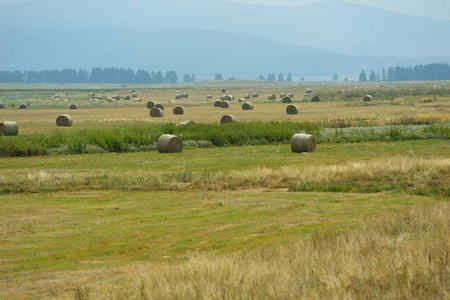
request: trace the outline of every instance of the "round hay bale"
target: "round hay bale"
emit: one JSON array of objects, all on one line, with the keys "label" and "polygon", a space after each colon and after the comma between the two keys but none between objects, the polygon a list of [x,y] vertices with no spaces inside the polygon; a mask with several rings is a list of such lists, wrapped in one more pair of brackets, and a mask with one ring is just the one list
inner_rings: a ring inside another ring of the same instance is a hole
[{"label": "round hay bale", "polygon": [[286,95],[292,98],[294,98],[294,94],[293,93],[289,93]]},{"label": "round hay bale", "polygon": [[299,112],[299,110],[297,106],[295,105],[288,105],[286,108],[286,113],[289,114],[298,114]]},{"label": "round hay bale", "polygon": [[212,95],[208,95],[207,94],[206,99],[212,99],[214,97]]},{"label": "round hay bale", "polygon": [[276,96],[273,94],[269,94],[267,98],[269,100],[276,100]]},{"label": "round hay bale", "polygon": [[138,95],[136,92],[132,92],[131,95],[131,96],[135,98],[139,96]]},{"label": "round hay bale", "polygon": [[161,104],[156,104],[155,107],[161,109],[163,112],[164,110],[164,106]]},{"label": "round hay bale", "polygon": [[218,98],[221,100],[226,100],[227,99],[227,95],[222,95]]},{"label": "round hay bale", "polygon": [[242,107],[243,110],[253,110],[254,107],[252,103],[251,102],[247,102],[243,104]]},{"label": "round hay bale", "polygon": [[18,128],[18,124],[15,122],[4,122],[0,123],[0,135],[5,136],[14,136],[18,135],[19,130]]},{"label": "round hay bale", "polygon": [[160,109],[161,108],[154,106],[156,107],[153,107],[150,111],[150,116],[153,117],[163,117],[164,115],[164,111]]},{"label": "round hay bale", "polygon": [[221,123],[224,124],[235,122],[236,120],[234,116],[227,114],[225,115],[221,118]]},{"label": "round hay bale", "polygon": [[59,126],[63,126],[68,127],[72,126],[73,121],[71,116],[66,114],[62,114],[64,115],[59,115],[56,120],[56,125]]},{"label": "round hay bale", "polygon": [[157,150],[161,153],[178,153],[182,152],[183,148],[183,144],[180,138],[176,136],[168,134],[164,134],[159,137],[159,138],[157,142]]},{"label": "round hay bale", "polygon": [[95,97],[95,93],[89,93],[89,95],[88,93],[89,97]]},{"label": "round hay bale", "polygon": [[234,98],[235,100],[234,95],[226,95],[225,100],[230,101],[234,100]]},{"label": "round hay bale", "polygon": [[285,97],[286,95],[286,93],[280,93],[280,97],[281,99]]},{"label": "round hay bale", "polygon": [[257,93],[252,93],[252,97],[255,98],[259,97],[259,94]]},{"label": "round hay bale", "polygon": [[314,95],[311,99],[311,102],[320,102],[320,99],[318,95]]},{"label": "round hay bale", "polygon": [[148,101],[146,105],[146,107],[149,109],[151,109],[156,106],[154,105],[157,104],[153,101]]},{"label": "round hay bale", "polygon": [[173,114],[176,115],[183,115],[184,113],[184,108],[182,106],[178,105],[179,106],[175,106],[173,110]]},{"label": "round hay bale", "polygon": [[[124,100],[129,100],[132,98],[128,95],[126,95],[125,97],[124,95]],[[134,95],[133,97],[135,97]],[[137,96],[137,95],[136,94],[136,96]]]},{"label": "round hay bale", "polygon": [[183,93],[182,96],[182,98],[188,98],[188,93]]},{"label": "round hay bale", "polygon": [[27,109],[28,108],[27,104],[22,103],[21,105],[20,103],[19,109]]},{"label": "round hay bale", "polygon": [[245,93],[243,97],[245,99],[250,99],[250,94],[249,93]]},{"label": "round hay bale", "polygon": [[226,89],[224,88],[223,88],[219,91],[222,93],[226,93]]},{"label": "round hay bale", "polygon": [[371,99],[373,99],[371,95],[366,95],[363,99],[364,102],[369,102],[373,100]]},{"label": "round hay bale", "polygon": [[0,102],[0,109],[4,108],[5,106],[3,102]]},{"label": "round hay bale", "polygon": [[220,100],[216,100],[214,103],[214,107],[221,107],[221,105],[222,101]]},{"label": "round hay bale", "polygon": [[175,97],[175,99],[182,99],[182,95],[180,94],[176,94]]},{"label": "round hay bale", "polygon": [[113,99],[117,101],[120,100],[120,96],[119,95],[115,95],[111,97]]},{"label": "round hay bale", "polygon": [[229,108],[230,106],[229,102],[227,101],[221,101],[220,105],[221,103],[221,106],[219,107],[224,108]]},{"label": "round hay bale", "polygon": [[240,102],[245,102],[248,100],[244,98],[241,98],[237,101]]},{"label": "round hay bale", "polygon": [[291,103],[292,101],[291,97],[287,96],[283,97],[283,98],[282,102],[285,103]]},{"label": "round hay bale", "polygon": [[76,104],[71,104],[69,107],[69,109],[72,109],[70,110],[74,109],[78,109],[78,106]]},{"label": "round hay bale", "polygon": [[141,98],[136,98],[135,97],[134,102],[141,102],[142,101]]},{"label": "round hay bale", "polygon": [[307,134],[294,134],[291,140],[291,151],[295,153],[310,152],[315,152],[316,146],[316,140],[314,136]]},{"label": "round hay bale", "polygon": [[313,91],[309,88],[306,88],[305,93],[306,94],[311,94],[312,92]]},{"label": "round hay bale", "polygon": [[193,125],[197,124],[195,122],[191,120],[186,120],[188,121],[184,121],[177,124],[176,126],[182,126],[189,125]]}]

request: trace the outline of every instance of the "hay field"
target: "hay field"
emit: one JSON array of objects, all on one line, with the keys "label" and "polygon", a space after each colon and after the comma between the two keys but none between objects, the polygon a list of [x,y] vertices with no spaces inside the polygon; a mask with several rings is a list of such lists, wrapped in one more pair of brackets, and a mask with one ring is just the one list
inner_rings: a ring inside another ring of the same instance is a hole
[{"label": "hay field", "polygon": [[[292,153],[288,144],[277,144],[198,148],[187,147],[182,153],[162,154],[155,151],[19,157],[0,157],[0,299],[226,299],[373,298],[450,298],[450,207],[450,141],[446,138],[432,139],[344,143],[330,142],[318,144],[316,153]],[[72,127],[56,129],[61,132],[193,120],[200,123],[218,123],[223,114],[230,113],[240,120],[303,121],[373,128],[395,124],[435,124],[448,128],[450,109],[450,94],[448,82],[390,84],[384,88],[368,85],[298,84],[265,84],[249,82],[224,82],[153,86],[0,86],[0,101],[6,103],[6,108],[0,110],[0,122],[8,120],[17,121],[20,127],[19,135],[50,135],[56,130],[55,118],[60,114],[69,113],[75,121]],[[88,102],[88,93],[102,91],[109,95],[125,95],[134,89],[143,101],[139,103],[121,100],[117,104]],[[267,101],[267,93],[293,92],[300,115],[286,115],[284,104]],[[222,86],[236,97],[229,109],[214,108],[212,104]],[[236,100],[244,94],[258,92],[261,98],[249,100],[256,105],[254,111],[242,111]],[[164,104],[166,111],[164,118],[150,118],[145,103],[150,100]],[[307,86],[322,97],[320,103],[311,103],[301,95]],[[183,105],[187,113],[180,117],[170,113],[174,105]],[[68,102],[61,103],[47,98],[57,94],[67,93]],[[189,92],[189,98],[170,103],[177,93]],[[25,110],[19,110],[15,104],[28,101],[32,104]],[[362,97],[367,94],[375,96],[372,102],[363,104]],[[68,111],[69,103],[76,103],[81,109]],[[0,143],[8,143],[13,137],[0,137]],[[214,94],[214,99],[206,100],[206,94]]]}]

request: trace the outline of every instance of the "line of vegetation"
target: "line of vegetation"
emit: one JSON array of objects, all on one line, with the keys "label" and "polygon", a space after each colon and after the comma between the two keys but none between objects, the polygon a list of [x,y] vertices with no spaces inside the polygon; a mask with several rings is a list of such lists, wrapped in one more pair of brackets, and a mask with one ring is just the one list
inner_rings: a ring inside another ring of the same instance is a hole
[{"label": "line of vegetation", "polygon": [[157,139],[164,133],[178,135],[184,142],[186,147],[194,148],[253,145],[282,144],[290,143],[291,138],[294,133],[306,133],[314,135],[319,143],[361,142],[374,141],[445,139],[450,139],[450,127],[446,124],[434,124],[427,126],[396,126],[364,128],[353,128],[346,130],[339,128],[328,130],[318,123],[274,122],[240,122],[226,125],[216,124],[201,124],[182,126],[177,126],[171,123],[160,125],[151,125],[106,129],[92,129],[75,132],[66,132],[57,129],[50,134],[40,134],[17,136],[9,136],[0,138],[0,156],[13,157],[59,154],[80,154],[114,152],[119,153],[156,150]]}]

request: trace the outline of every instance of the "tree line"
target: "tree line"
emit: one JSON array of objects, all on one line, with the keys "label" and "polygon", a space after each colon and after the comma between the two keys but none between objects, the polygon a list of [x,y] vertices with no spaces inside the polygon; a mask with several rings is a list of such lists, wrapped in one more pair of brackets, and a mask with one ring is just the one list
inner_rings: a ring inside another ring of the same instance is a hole
[{"label": "tree line", "polygon": [[[89,72],[82,69],[78,70],[73,69],[30,71],[0,71],[0,82],[9,83],[118,83],[122,84],[141,83],[145,84],[158,83],[178,83],[178,77],[175,71],[168,71],[164,74],[160,71],[153,71],[149,72],[142,69],[135,71],[129,68],[104,68],[94,67],[89,74]],[[195,82],[195,75],[193,74],[191,78],[194,77]]]},{"label": "tree line", "polygon": [[401,66],[391,67],[387,71],[383,68],[380,74],[380,72],[375,73],[373,69],[368,76],[364,70],[360,73],[359,78],[359,82],[364,82],[371,81],[369,82],[384,81],[422,81],[445,80],[450,80],[450,67],[448,64],[440,63],[431,63],[433,64],[418,65],[411,67],[405,67]]}]

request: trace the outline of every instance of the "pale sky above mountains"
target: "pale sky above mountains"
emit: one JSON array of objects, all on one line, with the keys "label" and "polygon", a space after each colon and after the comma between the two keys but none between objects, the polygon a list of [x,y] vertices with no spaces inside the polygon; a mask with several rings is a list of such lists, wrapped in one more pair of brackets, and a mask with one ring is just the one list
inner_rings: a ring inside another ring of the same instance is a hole
[{"label": "pale sky above mountains", "polygon": [[[356,3],[363,4],[400,12],[405,14],[414,15],[432,18],[443,21],[450,21],[450,0],[345,0],[345,2]],[[223,0],[223,1],[258,4],[268,5],[289,6],[297,6],[309,4],[322,1],[323,0]],[[0,0],[0,6],[14,3],[35,1],[37,0]],[[52,0],[55,1],[65,1],[63,0]]]}]

